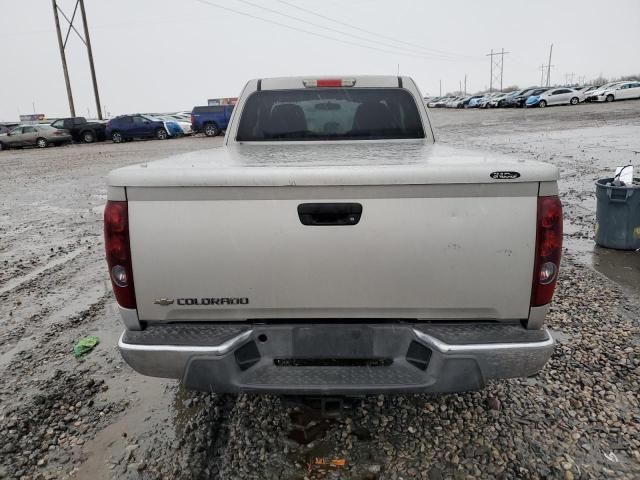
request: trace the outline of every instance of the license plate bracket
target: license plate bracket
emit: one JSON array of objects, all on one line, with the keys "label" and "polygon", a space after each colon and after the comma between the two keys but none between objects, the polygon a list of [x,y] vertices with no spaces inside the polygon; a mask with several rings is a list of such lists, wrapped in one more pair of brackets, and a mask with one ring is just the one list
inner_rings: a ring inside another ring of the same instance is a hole
[{"label": "license plate bracket", "polygon": [[374,346],[374,330],[368,326],[358,325],[314,325],[296,327],[293,332],[293,351],[295,356],[309,358],[369,358],[373,356]]}]

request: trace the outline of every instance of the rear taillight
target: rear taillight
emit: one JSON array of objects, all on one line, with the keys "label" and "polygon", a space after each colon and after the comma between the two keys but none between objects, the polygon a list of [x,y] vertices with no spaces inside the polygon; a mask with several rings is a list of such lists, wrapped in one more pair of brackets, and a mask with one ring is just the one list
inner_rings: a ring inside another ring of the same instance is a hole
[{"label": "rear taillight", "polygon": [[104,214],[104,230],[106,257],[113,290],[118,304],[124,308],[136,308],[136,301],[133,281],[128,222],[128,205],[126,201],[107,201]]},{"label": "rear taillight", "polygon": [[535,307],[545,305],[551,302],[556,285],[560,264],[562,247],[563,225],[562,204],[557,196],[538,197],[537,224],[536,251],[531,306]]}]

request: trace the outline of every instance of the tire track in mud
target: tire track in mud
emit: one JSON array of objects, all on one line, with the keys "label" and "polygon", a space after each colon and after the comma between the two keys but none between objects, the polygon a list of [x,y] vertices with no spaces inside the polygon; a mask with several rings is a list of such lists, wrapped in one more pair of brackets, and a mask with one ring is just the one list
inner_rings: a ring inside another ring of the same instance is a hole
[{"label": "tire track in mud", "polygon": [[0,288],[0,299],[10,292],[17,293],[28,288],[34,284],[40,281],[47,276],[57,273],[64,268],[66,264],[89,249],[79,248],[61,257],[55,259],[49,262],[44,266],[36,268],[25,274],[19,277],[13,277],[6,281]]},{"label": "tire track in mud", "polygon": [[111,292],[106,292],[86,308],[80,311],[63,321],[52,324],[44,331],[38,332],[38,348],[21,350],[14,354],[13,359],[8,361],[4,368],[0,363],[0,371],[7,371],[14,375],[28,369],[36,368],[45,364],[52,358],[62,353],[71,354],[69,341],[55,340],[64,335],[69,333],[81,323],[88,323],[96,319],[100,314],[104,313],[106,302],[112,298]]},{"label": "tire track in mud", "polygon": [[[9,308],[2,323],[3,327],[0,331],[0,361],[14,345],[33,335],[39,335],[42,328],[47,326],[47,322],[64,323],[64,315],[74,316],[79,308],[90,308],[95,302],[93,297],[101,298],[105,295],[110,295],[110,291],[105,287],[102,271],[98,266],[101,260],[90,257],[85,261],[71,262],[80,257],[83,252],[80,248],[70,256],[66,256],[53,267],[49,264],[49,268],[10,291],[0,296],[0,300],[8,300]],[[93,273],[91,277],[85,277],[84,272],[88,270]],[[81,301],[73,292],[83,292]],[[91,302],[85,307],[87,301]]]},{"label": "tire track in mud", "polygon": [[9,467],[16,478],[67,478],[74,476],[73,470],[65,467],[70,462],[74,464],[81,460],[83,439],[91,436],[111,422],[112,416],[117,415],[126,407],[126,402],[113,402],[101,395],[108,388],[104,380],[105,369],[94,361],[73,360],[72,345],[78,328],[97,323],[106,313],[106,303],[111,300],[111,292],[105,292],[87,307],[63,320],[52,324],[39,333],[35,344],[18,352],[5,366],[0,367],[0,371],[6,380],[0,389],[0,466]]}]

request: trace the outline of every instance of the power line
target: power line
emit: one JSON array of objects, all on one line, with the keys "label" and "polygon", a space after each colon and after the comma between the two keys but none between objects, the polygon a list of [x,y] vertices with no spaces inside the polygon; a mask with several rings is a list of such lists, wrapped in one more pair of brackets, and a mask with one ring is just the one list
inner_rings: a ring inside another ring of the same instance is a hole
[{"label": "power line", "polygon": [[313,22],[282,12],[278,10],[263,6],[248,0],[237,0],[240,2],[255,8],[293,20],[314,27],[357,39],[363,41],[377,44],[389,49],[399,50],[397,53],[410,55],[435,60],[453,60],[452,58],[436,57],[432,54],[428,56],[424,53],[412,51],[412,52],[406,51],[406,47],[399,47],[358,35],[351,34],[342,30],[326,26]]},{"label": "power line", "polygon": [[258,20],[266,23],[270,23],[281,27],[311,35],[341,43],[352,45],[372,50],[395,55],[401,54],[418,58],[427,58],[425,57],[409,53],[405,53],[388,50],[383,49],[343,39],[336,38],[320,33],[307,30],[274,20],[268,19],[249,13],[228,7],[206,0],[194,0],[205,5],[213,7]]},{"label": "power line", "polygon": [[278,2],[317,17],[363,32],[371,35],[398,43],[410,46],[423,50],[454,57],[464,57],[471,59],[478,60],[478,57],[467,55],[454,53],[430,48],[417,44],[400,40],[389,36],[384,35],[378,32],[374,32],[346,22],[315,12],[311,10],[294,4],[284,0],[277,0]]}]

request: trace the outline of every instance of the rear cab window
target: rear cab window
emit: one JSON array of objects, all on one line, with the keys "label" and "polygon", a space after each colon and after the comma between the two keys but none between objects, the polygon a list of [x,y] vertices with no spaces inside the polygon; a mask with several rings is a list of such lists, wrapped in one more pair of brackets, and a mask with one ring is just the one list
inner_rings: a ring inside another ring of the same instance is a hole
[{"label": "rear cab window", "polygon": [[420,115],[415,100],[409,92],[400,88],[319,88],[300,90],[265,90],[254,92],[247,100],[240,119],[236,140],[242,142],[277,141],[350,140],[417,139],[426,138]]}]

